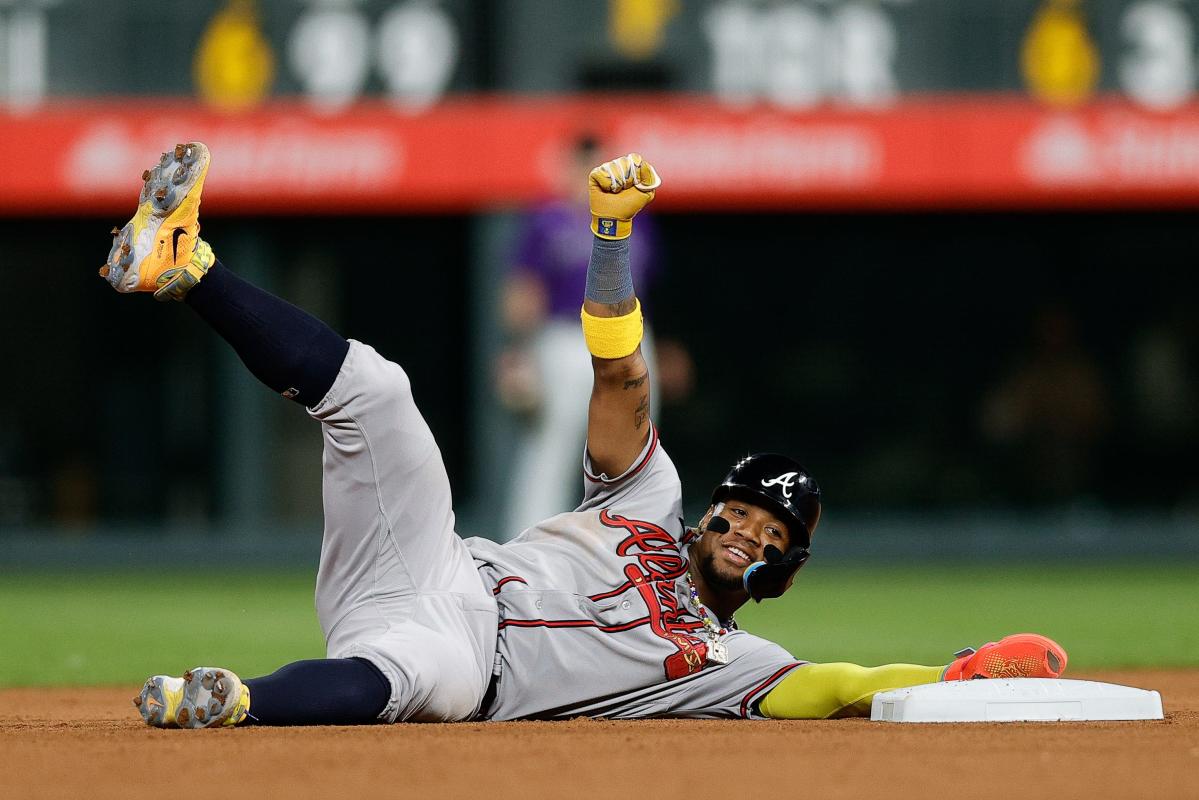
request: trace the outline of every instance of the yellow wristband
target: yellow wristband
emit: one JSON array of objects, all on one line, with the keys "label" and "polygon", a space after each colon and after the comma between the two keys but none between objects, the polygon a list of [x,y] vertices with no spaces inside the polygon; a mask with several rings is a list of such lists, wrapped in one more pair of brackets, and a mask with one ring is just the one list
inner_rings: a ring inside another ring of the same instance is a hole
[{"label": "yellow wristband", "polygon": [[603,217],[593,214],[591,227],[594,234],[604,239],[617,240],[626,238],[631,235],[632,225],[632,219],[620,219],[609,217]]},{"label": "yellow wristband", "polygon": [[639,299],[631,313],[616,317],[597,317],[590,314],[585,310],[581,310],[581,318],[584,335],[589,351],[596,357],[607,359],[616,359],[628,356],[637,350],[643,335],[643,321]]}]

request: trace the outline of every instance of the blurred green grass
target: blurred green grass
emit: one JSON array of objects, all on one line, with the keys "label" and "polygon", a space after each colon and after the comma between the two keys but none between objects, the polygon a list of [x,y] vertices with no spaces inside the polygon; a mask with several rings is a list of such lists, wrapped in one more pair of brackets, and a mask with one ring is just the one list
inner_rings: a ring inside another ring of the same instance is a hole
[{"label": "blurred green grass", "polygon": [[929,664],[947,663],[955,650],[989,641],[1009,633],[1028,631],[1049,635],[1067,648],[1070,670],[1129,667],[1199,666],[1199,563],[1185,562],[1164,564],[1073,565],[1065,562],[1023,566],[1008,563],[960,566],[944,564],[913,568],[909,566],[820,569],[815,562],[804,570],[783,602],[746,607],[737,617],[743,627],[774,639],[800,658],[816,661],[848,661],[869,665],[900,661]]},{"label": "blurred green grass", "polygon": [[[809,566],[787,598],[745,608],[738,616],[742,627],[776,641],[801,658],[818,661],[946,663],[955,649],[1027,629],[1055,637],[1069,650],[1071,670],[1139,666],[1199,666],[1199,564],[980,566]],[[264,572],[228,575],[219,581],[188,581],[127,573],[51,575],[0,573],[0,686],[138,684],[146,675],[162,672],[177,674],[198,663],[218,664],[252,677],[290,661],[324,656],[323,640],[313,611],[313,574]]]}]

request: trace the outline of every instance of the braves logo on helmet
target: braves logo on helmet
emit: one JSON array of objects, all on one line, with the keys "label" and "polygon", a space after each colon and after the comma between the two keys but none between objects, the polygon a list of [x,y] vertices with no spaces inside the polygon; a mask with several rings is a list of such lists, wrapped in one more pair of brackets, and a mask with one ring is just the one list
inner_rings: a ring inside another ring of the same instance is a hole
[{"label": "braves logo on helmet", "polygon": [[788,525],[792,545],[807,547],[819,520],[821,507],[820,501],[821,491],[816,482],[802,465],[790,458],[779,454],[757,453],[746,457],[737,462],[713,493],[713,505],[736,496],[769,509]]},{"label": "braves logo on helmet", "polygon": [[807,481],[807,476],[797,477],[800,473],[793,471],[782,474],[770,480],[762,479],[761,484],[764,488],[768,488],[772,486],[779,486],[784,497],[791,498],[791,489],[797,482],[802,484]]}]

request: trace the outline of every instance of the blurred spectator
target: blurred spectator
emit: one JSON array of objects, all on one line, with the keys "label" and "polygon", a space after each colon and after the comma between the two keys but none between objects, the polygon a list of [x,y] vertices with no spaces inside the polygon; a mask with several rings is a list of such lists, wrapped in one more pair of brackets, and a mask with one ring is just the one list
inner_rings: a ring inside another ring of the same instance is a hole
[{"label": "blurred spectator", "polygon": [[[555,197],[530,210],[522,222],[503,297],[502,318],[507,344],[497,363],[497,390],[501,403],[518,418],[519,430],[503,535],[510,538],[535,522],[575,508],[581,498],[581,464],[592,379],[591,362],[581,334],[579,316],[592,244],[586,177],[592,168],[616,154],[602,154],[595,139],[585,135],[574,144],[570,166],[557,172],[564,177]],[[688,391],[691,379],[690,360],[681,346],[672,342],[666,349],[668,363],[658,367],[648,313],[642,349],[651,370],[651,397],[656,409],[660,391],[675,394]],[[657,233],[652,216],[638,216],[631,244],[633,280],[641,297],[647,295],[658,261]]]},{"label": "blurred spectator", "polygon": [[1199,480],[1196,476],[1193,457],[1199,424],[1195,414],[1199,398],[1199,349],[1195,344],[1199,339],[1199,324],[1187,300],[1179,300],[1163,319],[1140,331],[1132,340],[1130,364],[1133,407],[1134,439],[1141,458],[1153,460],[1154,471],[1178,476],[1180,484],[1175,487],[1154,480],[1157,490],[1170,493],[1160,499],[1176,504],[1199,506]]},{"label": "blurred spectator", "polygon": [[[20,425],[0,425],[0,532],[31,521],[34,506],[32,481],[28,477],[28,466],[22,457],[24,449],[24,430]],[[12,420],[17,418],[17,414],[9,407],[0,406],[0,419]]]},{"label": "blurred spectator", "polygon": [[1066,503],[1094,490],[1097,450],[1110,425],[1109,392],[1091,355],[1083,350],[1078,339],[1075,318],[1067,308],[1052,305],[1041,310],[1034,319],[1030,351],[1019,357],[1013,369],[993,388],[983,402],[982,427],[985,437],[1007,451],[1023,500]]},{"label": "blurred spectator", "polygon": [[95,468],[85,451],[73,451],[62,456],[54,466],[51,485],[52,519],[61,529],[84,530],[95,524],[98,517],[99,495]]}]

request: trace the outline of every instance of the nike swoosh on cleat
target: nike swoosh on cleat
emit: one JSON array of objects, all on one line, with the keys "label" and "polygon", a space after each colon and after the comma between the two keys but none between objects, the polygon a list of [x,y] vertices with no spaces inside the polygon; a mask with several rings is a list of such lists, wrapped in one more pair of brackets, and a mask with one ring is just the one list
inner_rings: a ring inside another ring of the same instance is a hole
[{"label": "nike swoosh on cleat", "polygon": [[175,228],[172,233],[172,243],[173,253],[172,264],[177,263],[177,244],[180,237],[185,234],[185,230],[182,228]]}]

